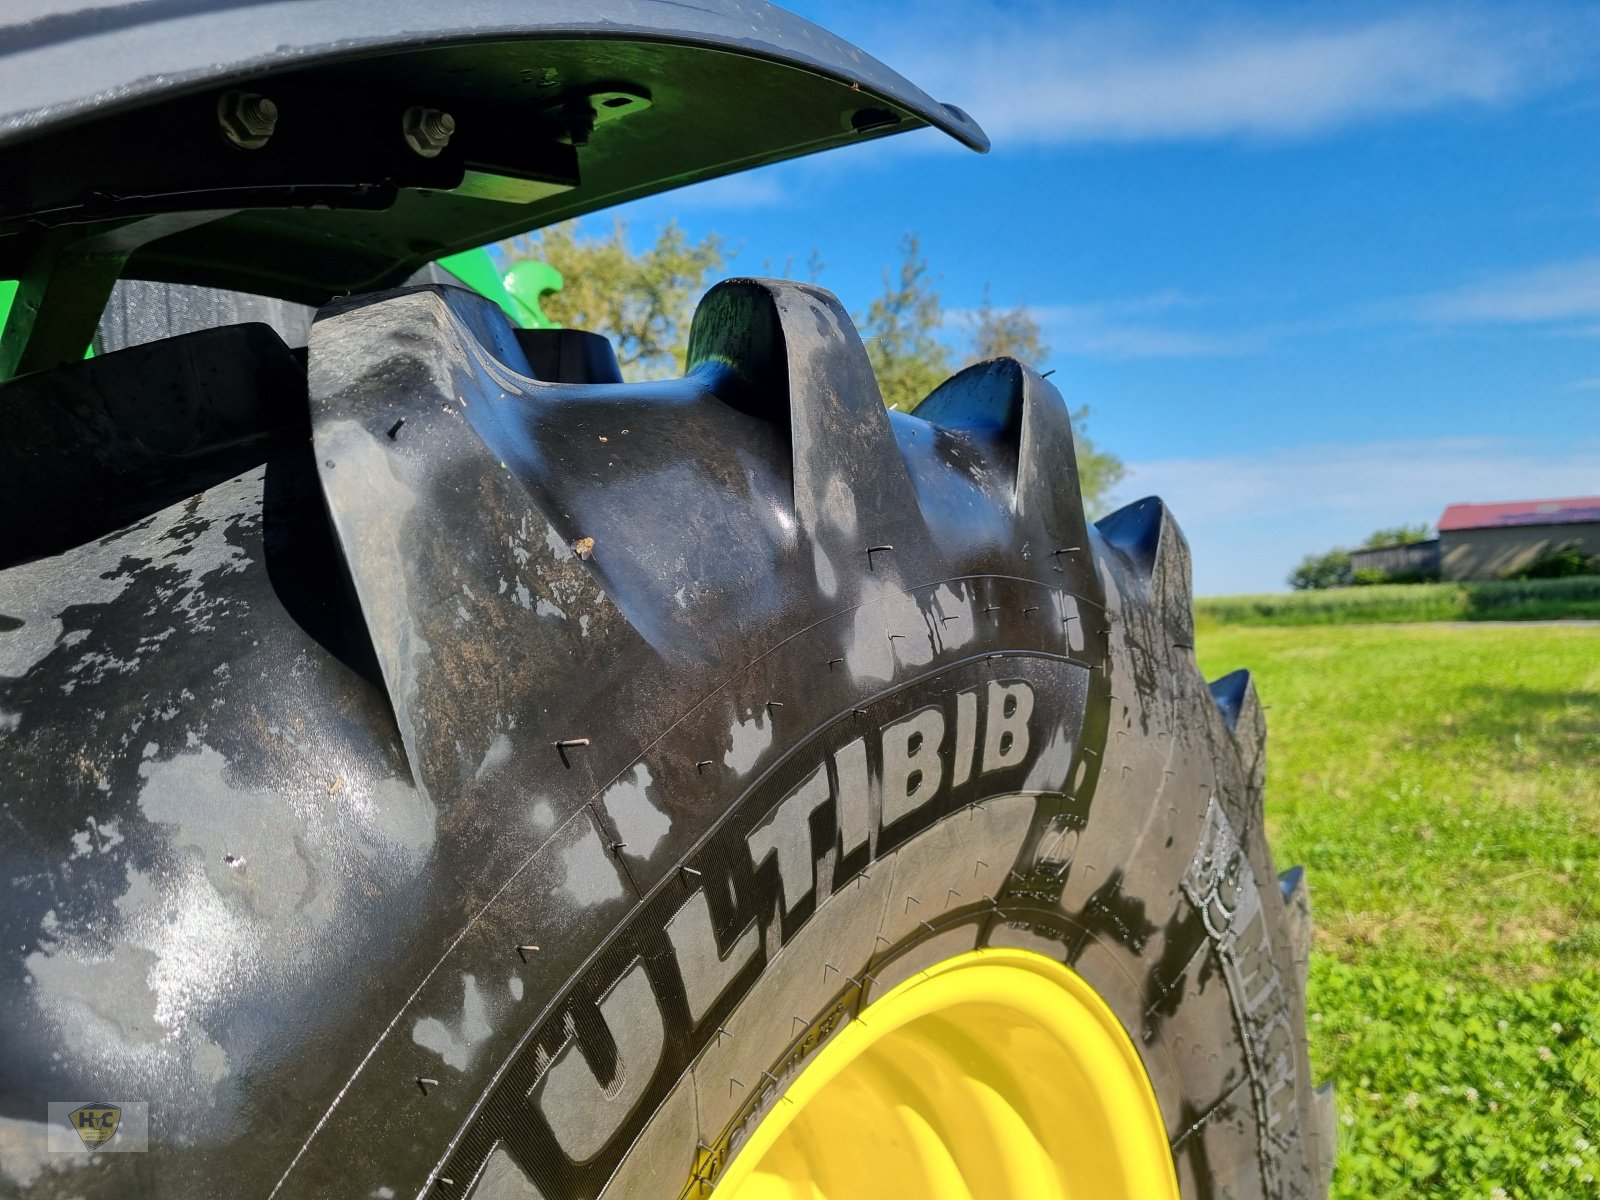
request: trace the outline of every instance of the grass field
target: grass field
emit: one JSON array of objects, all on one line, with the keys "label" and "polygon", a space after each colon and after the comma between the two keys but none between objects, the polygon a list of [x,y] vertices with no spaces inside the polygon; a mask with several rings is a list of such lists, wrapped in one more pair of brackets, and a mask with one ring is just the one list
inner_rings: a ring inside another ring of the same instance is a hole
[{"label": "grass field", "polygon": [[1197,598],[1195,603],[1196,617],[1202,622],[1257,626],[1389,622],[1433,622],[1451,620],[1554,620],[1578,618],[1600,619],[1600,575],[1557,579],[1367,586],[1271,594]]},{"label": "grass field", "polygon": [[1600,1196],[1600,755],[1600,628],[1322,625],[1291,628],[1208,627],[1200,634],[1198,653],[1208,678],[1243,665],[1252,668],[1269,723],[1268,819],[1278,864],[1305,863],[1318,927],[1309,1004],[1314,1069],[1337,1085],[1342,1150],[1333,1193],[1340,1197],[1560,1198]]}]

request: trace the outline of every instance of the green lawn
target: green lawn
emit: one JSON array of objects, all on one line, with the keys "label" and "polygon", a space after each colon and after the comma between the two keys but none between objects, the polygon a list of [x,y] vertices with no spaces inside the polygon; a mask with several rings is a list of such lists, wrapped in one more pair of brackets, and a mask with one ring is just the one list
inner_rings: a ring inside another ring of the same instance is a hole
[{"label": "green lawn", "polygon": [[1333,1194],[1340,1197],[1600,1197],[1600,757],[1600,628],[1410,626],[1202,627],[1197,651],[1208,678],[1243,665],[1252,668],[1269,724],[1268,823],[1280,868],[1305,863],[1318,927],[1309,998],[1313,1065],[1338,1086],[1342,1152]]}]

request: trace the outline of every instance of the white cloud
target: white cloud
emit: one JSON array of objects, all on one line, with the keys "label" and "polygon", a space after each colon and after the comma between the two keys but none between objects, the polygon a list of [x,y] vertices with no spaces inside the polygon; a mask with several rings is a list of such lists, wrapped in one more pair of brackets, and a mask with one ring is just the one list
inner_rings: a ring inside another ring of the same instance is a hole
[{"label": "white cloud", "polygon": [[1600,256],[1570,261],[1545,264],[1538,267],[1485,280],[1421,298],[1415,305],[1416,314],[1424,320],[1450,323],[1549,324],[1600,319]]},{"label": "white cloud", "polygon": [[1032,6],[980,8],[940,20],[940,9],[878,29],[865,44],[938,97],[961,105],[983,125],[998,144],[1210,139],[1222,137],[1299,138],[1383,117],[1438,109],[1501,104],[1560,84],[1593,34],[1529,6],[1492,17],[1457,8],[1375,19],[1292,23],[1217,19],[1214,12],[1186,21],[1182,9],[1122,18],[1071,19]]},{"label": "white cloud", "polygon": [[[1202,302],[1173,289],[1157,293],[1100,302],[1028,305],[1029,314],[1037,321],[1052,355],[1121,361],[1135,359],[1232,357],[1258,353],[1266,341],[1262,331],[1220,333],[1187,327],[1181,321],[1175,325],[1170,314],[1200,307]],[[964,333],[976,318],[976,310],[960,309],[945,313],[946,327]]]},{"label": "white cloud", "polygon": [[673,210],[692,209],[745,210],[775,207],[791,200],[791,191],[780,176],[769,168],[725,176],[705,182],[684,187],[669,193]]},{"label": "white cloud", "polygon": [[1047,306],[1033,311],[1055,353],[1113,360],[1168,358],[1230,357],[1257,353],[1264,342],[1257,333],[1221,334],[1127,320],[1116,306]]},{"label": "white cloud", "polygon": [[1382,442],[1363,445],[1300,447],[1205,459],[1173,459],[1131,464],[1129,477],[1117,490],[1125,500],[1152,494],[1163,496],[1192,545],[1197,595],[1284,590],[1286,576],[1303,555],[1358,542],[1374,529],[1405,523],[1435,522],[1447,504],[1590,494],[1600,486],[1600,437],[1554,447],[1525,440],[1476,438]]}]

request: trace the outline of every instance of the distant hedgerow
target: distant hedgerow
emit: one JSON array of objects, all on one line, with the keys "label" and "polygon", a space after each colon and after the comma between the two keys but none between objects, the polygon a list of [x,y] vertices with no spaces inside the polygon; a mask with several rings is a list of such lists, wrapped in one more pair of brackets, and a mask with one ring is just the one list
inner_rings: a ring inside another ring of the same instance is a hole
[{"label": "distant hedgerow", "polygon": [[1197,619],[1232,625],[1282,625],[1403,622],[1457,620],[1547,620],[1581,618],[1600,619],[1600,576],[1589,575],[1563,578],[1400,585],[1384,585],[1302,591],[1284,594],[1197,598],[1194,605]]}]

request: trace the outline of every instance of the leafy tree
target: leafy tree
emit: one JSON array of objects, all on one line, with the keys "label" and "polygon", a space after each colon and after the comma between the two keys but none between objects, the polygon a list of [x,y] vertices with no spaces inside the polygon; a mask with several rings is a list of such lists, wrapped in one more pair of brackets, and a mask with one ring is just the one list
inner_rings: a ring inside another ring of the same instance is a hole
[{"label": "leafy tree", "polygon": [[996,309],[992,303],[990,288],[986,284],[980,306],[968,319],[973,344],[968,363],[1006,356],[1037,366],[1048,358],[1051,349],[1043,340],[1041,327],[1026,305],[1007,310]]},{"label": "leafy tree", "polygon": [[[560,324],[601,332],[614,343],[620,365],[631,378],[657,378],[683,371],[693,304],[709,276],[725,263],[724,244],[715,234],[692,244],[677,223],[668,222],[652,247],[636,253],[629,244],[623,222],[599,237],[581,237],[576,222],[565,222],[512,241],[506,248],[510,259],[535,258],[557,268],[565,278],[562,291],[543,297],[544,312]],[[855,319],[888,406],[909,412],[950,374],[953,354],[944,337],[947,322],[917,235],[908,234],[902,242],[899,267],[884,272],[884,292]],[[986,288],[982,304],[969,322],[970,363],[1007,354],[1038,367],[1050,357],[1038,323],[1028,308],[996,309]],[[1085,431],[1090,409],[1081,406],[1072,412],[1081,492],[1091,514],[1102,510],[1109,493],[1127,473],[1119,458],[1096,447]],[[813,282],[824,266],[814,250],[805,266]],[[792,260],[785,263],[784,275],[795,273]]]},{"label": "leafy tree", "polygon": [[1371,549],[1402,545],[1429,539],[1432,527],[1426,523],[1404,524],[1395,527],[1376,530],[1365,539],[1361,548]]},{"label": "leafy tree", "polygon": [[659,378],[683,372],[693,302],[702,291],[707,275],[722,267],[725,256],[722,240],[714,234],[692,244],[677,223],[669,221],[651,247],[636,254],[628,244],[625,224],[618,220],[607,235],[591,238],[580,237],[576,222],[569,220],[513,241],[507,249],[511,258],[536,258],[558,269],[565,279],[562,291],[545,296],[542,306],[548,316],[561,324],[601,332],[613,341],[621,368],[632,378]]},{"label": "leafy tree", "polygon": [[[1004,356],[1012,357],[1038,368],[1050,357],[1050,348],[1043,338],[1039,324],[1026,305],[1004,310],[994,308],[989,289],[986,285],[981,305],[969,319],[972,347],[968,363]],[[1085,404],[1071,412],[1080,489],[1086,507],[1092,516],[1102,512],[1112,490],[1126,475],[1126,467],[1114,454],[1098,448],[1086,432],[1090,409]]]},{"label": "leafy tree", "polygon": [[916,234],[907,234],[901,244],[902,259],[897,272],[884,271],[884,293],[870,303],[865,314],[854,317],[861,333],[885,403],[892,408],[911,412],[950,372],[950,352],[937,336],[943,324],[942,308]]},{"label": "leafy tree", "polygon": [[1086,404],[1074,410],[1071,415],[1073,428],[1080,489],[1087,512],[1092,519],[1104,514],[1112,490],[1126,477],[1127,471],[1122,461],[1113,453],[1099,448],[1089,437],[1086,427],[1090,411]]},{"label": "leafy tree", "polygon": [[1288,577],[1288,584],[1295,590],[1307,590],[1350,586],[1354,581],[1349,551],[1335,548],[1323,554],[1306,556]]},{"label": "leafy tree", "polygon": [[[1422,582],[1424,577],[1420,571],[1392,572],[1374,568],[1353,569],[1351,551],[1335,548],[1324,553],[1307,555],[1289,576],[1287,581],[1294,590],[1306,590],[1386,583]],[[1431,528],[1426,522],[1376,530],[1365,539],[1361,548],[1369,549],[1403,545],[1424,540],[1430,535]]]},{"label": "leafy tree", "polygon": [[[801,278],[797,273],[793,254],[786,256],[781,271],[770,257],[763,260],[761,273],[766,276],[792,280]],[[826,265],[818,248],[812,247],[805,261],[804,282],[817,284]]]}]

